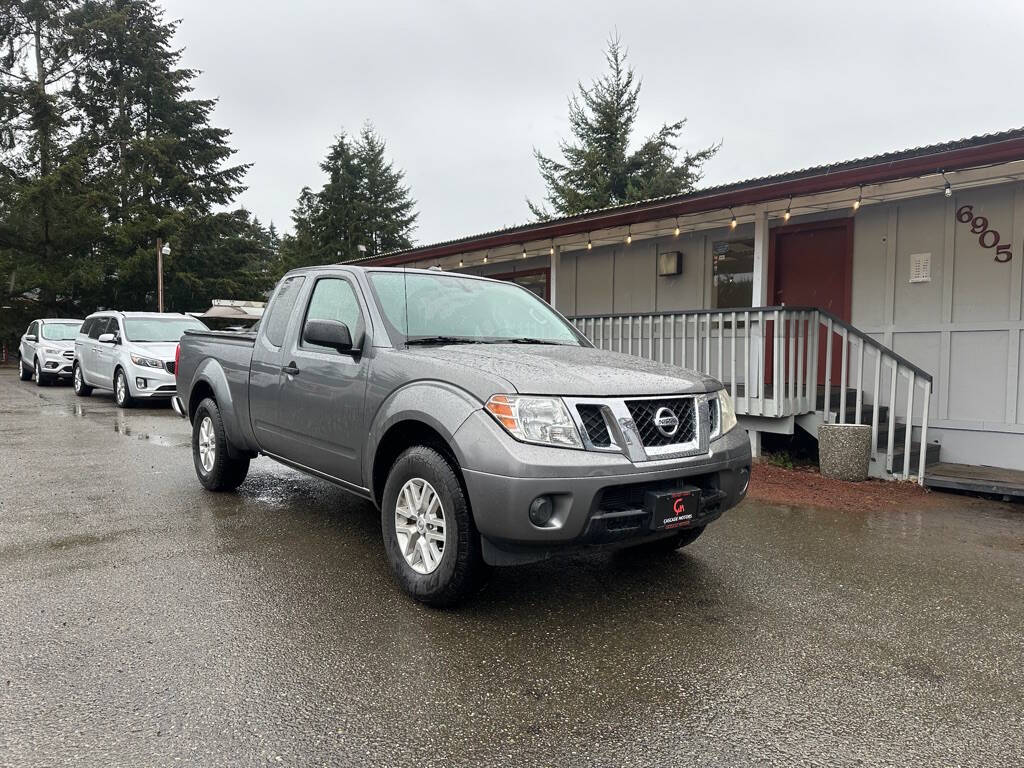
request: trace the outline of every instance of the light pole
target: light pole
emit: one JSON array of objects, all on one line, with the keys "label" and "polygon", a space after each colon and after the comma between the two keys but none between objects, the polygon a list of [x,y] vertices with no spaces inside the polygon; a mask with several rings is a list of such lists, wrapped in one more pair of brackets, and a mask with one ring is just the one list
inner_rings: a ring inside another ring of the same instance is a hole
[{"label": "light pole", "polygon": [[156,242],[157,258],[158,284],[158,312],[164,313],[164,295],[163,272],[163,257],[170,255],[171,251],[169,244],[164,244],[159,237]]}]

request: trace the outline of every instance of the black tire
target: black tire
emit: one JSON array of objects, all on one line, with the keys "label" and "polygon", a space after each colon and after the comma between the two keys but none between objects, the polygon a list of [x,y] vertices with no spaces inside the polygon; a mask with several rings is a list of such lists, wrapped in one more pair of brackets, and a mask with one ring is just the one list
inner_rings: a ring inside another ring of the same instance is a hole
[{"label": "black tire", "polygon": [[[229,452],[229,445],[220,412],[215,399],[205,398],[198,407],[193,420],[192,441],[192,448],[195,471],[200,482],[207,490],[218,492],[235,490],[245,479],[249,468],[250,460],[248,456],[230,457]],[[200,437],[207,419],[212,430],[212,445],[213,451],[212,464],[208,470],[201,455]]]},{"label": "black tire", "polygon": [[50,380],[48,375],[43,372],[38,360],[38,358],[33,360],[34,376],[36,385],[41,387],[47,385]]},{"label": "black tire", "polygon": [[660,554],[670,554],[694,542],[705,531],[705,525],[684,530],[673,535],[640,544],[630,548],[631,551],[648,553],[653,555]]},{"label": "black tire", "polygon": [[115,372],[114,379],[114,394],[115,404],[119,407],[124,409],[133,407],[136,401],[132,396],[130,392],[130,386],[126,375],[122,369],[118,368]]},{"label": "black tire", "polygon": [[76,395],[83,397],[89,397],[94,389],[85,383],[82,372],[78,363],[76,361],[73,366],[73,387]]},{"label": "black tire", "polygon": [[32,369],[26,369],[23,359],[19,363],[19,377],[21,381],[28,381],[32,379],[33,375]]},{"label": "black tire", "polygon": [[[381,511],[382,536],[388,563],[400,587],[415,600],[436,607],[450,607],[463,600],[477,587],[484,568],[479,535],[475,527],[468,501],[454,469],[440,452],[430,447],[414,446],[401,454],[391,467],[384,490]],[[431,572],[418,573],[402,553],[396,528],[396,510],[399,494],[408,482],[417,480],[427,481],[440,501],[445,538],[439,561]]]}]

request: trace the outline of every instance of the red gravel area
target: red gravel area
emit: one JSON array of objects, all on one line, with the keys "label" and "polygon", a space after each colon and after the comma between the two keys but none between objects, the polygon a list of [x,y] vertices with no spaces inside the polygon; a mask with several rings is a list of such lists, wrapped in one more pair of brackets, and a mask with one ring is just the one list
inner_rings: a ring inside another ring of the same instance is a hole
[{"label": "red gravel area", "polygon": [[763,462],[756,462],[752,469],[752,479],[748,497],[765,503],[795,506],[807,506],[844,511],[884,510],[910,506],[921,507],[936,501],[935,496],[912,481],[904,482],[871,479],[857,483],[822,477],[814,467],[802,467],[790,469]]}]

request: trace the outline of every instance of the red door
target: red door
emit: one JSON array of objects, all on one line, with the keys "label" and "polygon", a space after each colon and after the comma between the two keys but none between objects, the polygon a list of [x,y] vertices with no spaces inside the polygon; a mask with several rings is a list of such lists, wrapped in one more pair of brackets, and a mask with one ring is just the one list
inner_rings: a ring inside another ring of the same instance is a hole
[{"label": "red door", "polygon": [[[830,312],[846,322],[850,322],[852,273],[853,219],[840,220],[772,229],[769,259],[769,302],[774,305],[819,308]],[[836,385],[839,381],[841,366],[841,340],[837,338],[833,342],[833,360],[831,381]],[[825,383],[825,335],[822,329],[819,346],[819,386]]]}]

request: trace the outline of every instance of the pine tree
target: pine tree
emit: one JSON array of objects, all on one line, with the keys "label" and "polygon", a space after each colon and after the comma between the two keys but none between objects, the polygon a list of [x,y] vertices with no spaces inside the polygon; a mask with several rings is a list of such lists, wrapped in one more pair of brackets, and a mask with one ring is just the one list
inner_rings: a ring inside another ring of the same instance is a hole
[{"label": "pine tree", "polygon": [[328,179],[317,193],[307,187],[303,188],[292,214],[294,232],[281,239],[278,275],[296,267],[346,261],[366,256],[373,256],[411,246],[410,236],[416,220],[415,203],[404,183],[404,173],[386,158],[386,144],[368,124],[354,142],[342,132],[335,140],[320,166]]},{"label": "pine tree", "polygon": [[[228,144],[229,131],[210,125],[214,101],[190,98],[196,71],[179,68],[180,51],[171,45],[177,23],[164,21],[163,14],[153,0],[89,0],[83,4],[82,15],[89,20],[88,32],[79,39],[84,56],[79,100],[89,152],[93,159],[98,203],[106,219],[103,266],[112,303],[133,308],[155,308],[154,274],[156,238],[172,242],[174,249],[168,270],[191,257],[180,249],[219,248],[217,240],[202,245],[185,227],[212,234],[219,231],[218,220],[207,221],[213,207],[228,204],[243,188],[240,182],[248,166],[227,164],[234,151]],[[212,270],[208,278],[212,285],[226,277]],[[168,309],[192,309],[170,303]]]},{"label": "pine tree", "polygon": [[7,290],[13,285],[15,296],[27,291],[34,292],[40,312],[51,313],[73,304],[82,284],[94,270],[90,259],[102,228],[102,221],[92,204],[92,194],[85,181],[90,169],[87,149],[83,144],[74,104],[82,56],[75,43],[85,27],[77,3],[66,0],[25,0],[0,3],[0,212],[0,251],[4,251],[10,274]]},{"label": "pine tree", "polygon": [[581,83],[569,102],[569,120],[573,141],[562,141],[559,145],[563,160],[554,160],[535,149],[534,153],[547,190],[546,199],[552,210],[527,200],[531,212],[540,219],[576,214],[615,205],[691,190],[700,179],[703,164],[716,153],[721,145],[713,145],[693,153],[685,152],[680,159],[676,142],[687,120],[664,125],[631,153],[630,143],[638,111],[638,100],[641,84],[626,62],[627,55],[618,36],[609,39],[606,57],[609,71],[586,88]]},{"label": "pine tree", "polygon": [[360,196],[363,208],[361,215],[361,229],[364,236],[368,256],[375,256],[392,251],[411,247],[410,236],[418,216],[415,212],[415,201],[411,198],[409,190],[404,184],[404,172],[396,169],[385,156],[386,144],[368,123],[362,130],[355,151],[361,177]]}]

